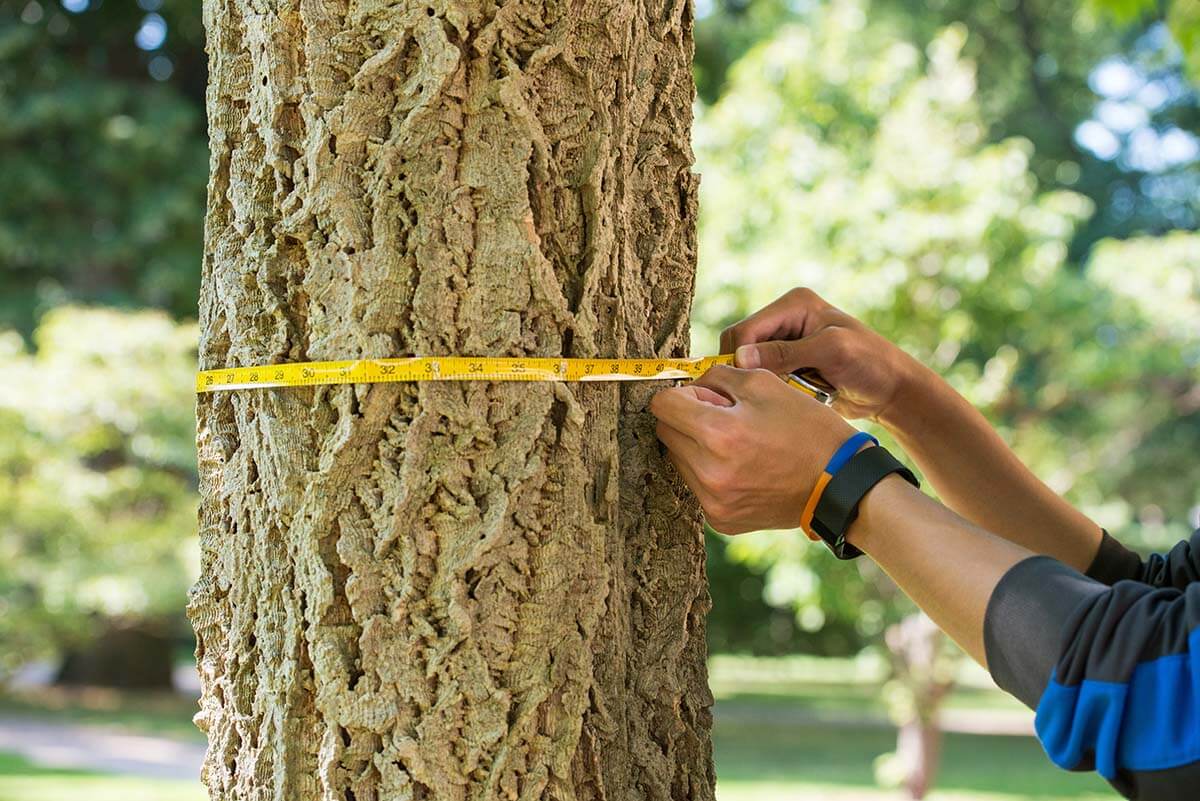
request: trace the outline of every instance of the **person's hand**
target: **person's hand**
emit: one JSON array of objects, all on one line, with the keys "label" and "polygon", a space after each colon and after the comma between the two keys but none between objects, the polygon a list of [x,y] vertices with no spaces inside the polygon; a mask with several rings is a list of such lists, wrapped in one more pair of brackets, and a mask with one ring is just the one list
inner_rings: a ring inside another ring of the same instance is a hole
[{"label": "person's hand", "polygon": [[904,386],[930,380],[919,363],[899,348],[849,315],[831,305],[807,288],[797,288],[788,292],[767,306],[724,331],[721,336],[721,353],[736,353],[736,366],[749,369],[762,368],[781,375],[802,368],[814,368],[839,391],[833,407],[847,418],[883,419]]},{"label": "person's hand", "polygon": [[798,527],[803,507],[822,470],[837,448],[856,431],[836,413],[766,370],[748,370],[716,365],[693,383],[659,391],[651,401],[650,410],[658,417],[657,435],[669,449],[669,457],[699,500],[710,525],[720,533],[733,534],[768,528]]}]

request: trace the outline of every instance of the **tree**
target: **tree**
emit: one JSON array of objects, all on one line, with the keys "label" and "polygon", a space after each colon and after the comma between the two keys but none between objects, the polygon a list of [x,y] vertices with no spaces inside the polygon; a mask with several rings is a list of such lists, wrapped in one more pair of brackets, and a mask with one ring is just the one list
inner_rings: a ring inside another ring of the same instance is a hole
[{"label": "tree", "polygon": [[[170,685],[172,634],[184,634],[179,615],[196,561],[193,533],[196,476],[191,437],[194,427],[189,386],[195,352],[196,326],[175,324],[162,312],[121,313],[111,310],[62,307],[44,315],[31,352],[15,332],[0,334],[0,353],[8,374],[0,389],[0,644],[0,681],[26,661],[76,655],[67,677],[101,683]],[[142,649],[113,648],[117,638],[138,637]],[[103,654],[119,671],[105,672],[95,657]]]},{"label": "tree", "polygon": [[[202,396],[198,405],[202,570],[189,602],[204,693],[197,722],[210,738],[204,776],[213,798],[338,799],[709,799],[713,796],[704,636],[707,595],[697,507],[663,461],[646,406],[654,385],[428,383],[248,391]],[[696,179],[691,173],[691,11],[688,2],[644,9],[615,1],[582,9],[565,5],[289,3],[269,12],[207,0],[211,158],[201,302],[201,367],[413,354],[666,356],[685,354],[695,252]]]},{"label": "tree", "polygon": [[[1034,144],[1028,168],[1044,192],[1065,189],[1088,196],[1097,212],[1075,230],[1071,244],[1072,262],[1080,263],[1098,239],[1200,227],[1200,163],[1195,135],[1200,118],[1200,97],[1195,90],[1200,50],[1192,45],[1200,33],[1200,4],[1192,0],[1092,0],[1065,3],[1054,0],[940,0],[923,4],[900,0],[875,0],[870,6],[870,26],[913,44],[919,52],[949,25],[963,25],[970,32],[962,55],[977,67],[977,116],[992,143],[1018,136]],[[702,98],[712,103],[731,86],[729,68],[753,46],[772,37],[787,21],[816,26],[835,2],[797,3],[786,0],[712,0],[697,29],[697,74]]]},{"label": "tree", "polygon": [[[43,312],[66,302],[164,308],[179,317],[192,316],[198,288],[196,262],[200,254],[206,159],[202,116],[198,100],[184,93],[193,75],[203,76],[203,52],[189,40],[198,24],[192,2],[142,2],[159,10],[148,14],[136,4],[82,0],[27,0],[0,4],[0,148],[8,155],[0,175],[0,325],[30,334]],[[172,28],[173,61],[143,36],[134,45],[135,35],[147,19]]]}]

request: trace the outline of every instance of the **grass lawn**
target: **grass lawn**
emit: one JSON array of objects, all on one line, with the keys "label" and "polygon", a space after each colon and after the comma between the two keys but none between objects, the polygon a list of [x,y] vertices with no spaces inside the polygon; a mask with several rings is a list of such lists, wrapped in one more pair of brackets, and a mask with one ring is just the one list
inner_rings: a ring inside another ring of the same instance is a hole
[{"label": "grass lawn", "polygon": [[198,782],[120,777],[89,772],[47,768],[33,765],[17,756],[0,752],[0,801],[206,801],[206,794]]},{"label": "grass lawn", "polygon": [[[783,715],[775,714],[756,722],[740,701],[724,701],[717,703],[714,739],[719,801],[779,801],[797,799],[897,799],[898,793],[877,790],[873,772],[874,759],[894,748],[894,732],[878,726],[829,726],[818,723],[789,724]],[[1037,741],[1027,737],[951,734],[947,736],[937,789],[929,798],[945,801],[1038,799],[1111,800],[1118,796],[1096,776],[1065,773],[1048,763]]]},{"label": "grass lawn", "polygon": [[[718,801],[825,801],[893,801],[903,794],[878,789],[873,772],[876,758],[895,749],[895,732],[887,726],[846,723],[857,716],[867,720],[886,721],[886,705],[880,700],[877,669],[857,661],[796,657],[757,659],[717,656],[710,665],[710,680],[715,698],[714,752],[718,781]],[[949,733],[946,737],[941,767],[931,801],[1112,801],[1120,797],[1096,775],[1067,773],[1053,766],[1033,737]],[[979,669],[966,664],[961,686],[951,695],[946,706],[955,710],[1029,714],[1020,703],[996,689]]]},{"label": "grass lawn", "polygon": [[[763,658],[718,655],[710,658],[709,673],[710,685],[717,699],[758,699],[771,704],[781,701],[790,708],[802,707],[815,713],[830,712],[842,715],[859,713],[870,716],[886,717],[886,708],[878,693],[883,677],[883,665],[875,660],[798,656]],[[998,690],[983,669],[964,659],[958,685],[946,701],[947,709],[1025,710],[1019,701]]]}]

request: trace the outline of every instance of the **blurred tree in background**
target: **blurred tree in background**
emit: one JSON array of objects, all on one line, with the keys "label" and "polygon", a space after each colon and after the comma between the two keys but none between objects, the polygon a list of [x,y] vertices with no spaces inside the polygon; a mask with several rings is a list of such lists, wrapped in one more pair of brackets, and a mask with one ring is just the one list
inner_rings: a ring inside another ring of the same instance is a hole
[{"label": "blurred tree in background", "polygon": [[204,67],[198,4],[158,0],[91,2],[87,0],[18,0],[0,4],[0,151],[5,155],[0,177],[0,327],[14,327],[28,335],[40,314],[61,303],[84,302],[126,306],[157,306],[179,316],[195,316],[207,165],[203,104]]},{"label": "blurred tree in background", "polygon": [[[178,325],[161,312],[123,312],[65,307],[46,313],[35,334],[36,349],[30,352],[16,333],[0,334],[0,357],[5,360],[6,380],[0,384],[0,644],[0,680],[27,660],[74,653],[73,679],[88,677],[88,645],[99,635],[114,660],[124,656],[125,682],[170,684],[170,637],[180,631],[179,616],[199,555],[194,539],[196,492],[192,382],[197,332],[194,325]],[[144,653],[121,653],[120,641],[127,638],[143,645]],[[164,645],[146,650],[145,643],[156,640]],[[101,664],[93,672],[108,675]]]},{"label": "blurred tree in background", "polygon": [[[1200,177],[1194,133],[1200,126],[1200,100],[1187,75],[1179,43],[1200,36],[1200,4],[1193,0],[1090,0],[1081,3],[1052,0],[879,0],[861,12],[870,28],[886,28],[920,50],[945,26],[961,23],[970,33],[962,54],[976,65],[979,118],[991,143],[1016,135],[1031,141],[1030,170],[1043,192],[1067,187],[1092,199],[1096,212],[1072,234],[1071,253],[1077,262],[1099,238],[1195,227],[1200,223]],[[788,22],[810,26],[829,2],[786,0],[702,0],[697,7],[706,13],[697,25],[697,75],[701,97],[711,104],[730,88],[730,69],[744,53]],[[1190,48],[1192,77],[1200,76],[1197,47]]]}]

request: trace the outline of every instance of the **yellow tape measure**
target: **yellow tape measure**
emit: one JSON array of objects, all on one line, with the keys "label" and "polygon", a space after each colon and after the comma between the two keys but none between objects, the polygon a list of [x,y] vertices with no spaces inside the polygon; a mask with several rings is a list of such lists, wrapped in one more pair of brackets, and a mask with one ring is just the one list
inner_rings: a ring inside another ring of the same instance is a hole
[{"label": "yellow tape measure", "polygon": [[200,371],[196,378],[196,393],[242,389],[340,384],[439,381],[598,381],[696,379],[715,364],[733,365],[733,355],[695,358],[628,359],[470,357],[414,357],[292,363]]}]

